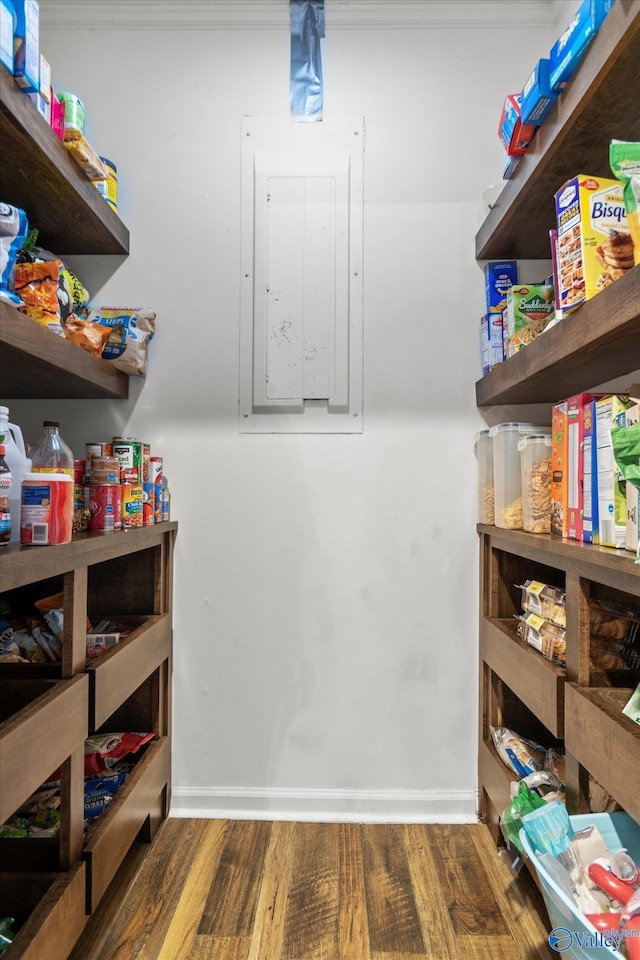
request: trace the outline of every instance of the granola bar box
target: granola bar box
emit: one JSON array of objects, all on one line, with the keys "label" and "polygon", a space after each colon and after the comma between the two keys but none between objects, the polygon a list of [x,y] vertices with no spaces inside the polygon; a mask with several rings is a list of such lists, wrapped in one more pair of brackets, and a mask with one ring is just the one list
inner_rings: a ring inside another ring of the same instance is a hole
[{"label": "granola bar box", "polygon": [[559,286],[557,293],[558,306],[565,314],[573,310],[621,277],[634,266],[634,251],[629,229],[620,181],[586,175],[579,175],[565,183],[555,196],[555,205],[558,236],[557,247]]}]

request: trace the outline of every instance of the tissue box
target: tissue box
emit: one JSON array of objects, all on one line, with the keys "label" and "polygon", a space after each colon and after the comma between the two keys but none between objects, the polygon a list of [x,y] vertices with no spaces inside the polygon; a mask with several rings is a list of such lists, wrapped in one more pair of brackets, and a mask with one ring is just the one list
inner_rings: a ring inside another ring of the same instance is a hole
[{"label": "tissue box", "polygon": [[529,124],[523,124],[521,114],[520,94],[509,94],[505,99],[498,128],[498,134],[509,155],[519,155],[524,154],[536,131],[536,126]]},{"label": "tissue box", "polygon": [[570,22],[551,49],[550,54],[549,80],[551,90],[558,93],[562,90],[581,60],[588,47],[613,5],[613,0],[583,0]]},{"label": "tissue box", "polygon": [[536,65],[521,94],[521,118],[523,124],[532,124],[536,126],[540,126],[550,111],[557,98],[557,93],[550,89],[549,59],[540,59]]}]

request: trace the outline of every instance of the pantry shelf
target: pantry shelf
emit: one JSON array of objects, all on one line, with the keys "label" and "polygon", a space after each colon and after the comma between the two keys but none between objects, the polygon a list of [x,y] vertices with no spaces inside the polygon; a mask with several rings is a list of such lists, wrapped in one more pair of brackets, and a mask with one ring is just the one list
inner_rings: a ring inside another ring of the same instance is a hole
[{"label": "pantry shelf", "polygon": [[0,873],[0,901],[6,914],[14,917],[19,929],[11,945],[11,960],[35,960],[39,957],[45,957],[49,960],[66,960],[86,924],[85,899],[86,867],[84,862],[79,862],[64,873],[25,874],[21,873]]},{"label": "pantry shelf", "polygon": [[611,177],[608,154],[610,139],[640,140],[640,116],[637,100],[640,83],[640,5],[634,0],[616,0],[587,53],[518,165],[514,175],[507,183],[476,237],[476,256],[478,260],[511,258],[550,259],[549,228],[555,223],[554,194],[569,177],[583,174]]},{"label": "pantry shelf", "polygon": [[5,142],[12,145],[0,151],[0,178],[4,201],[25,210],[30,226],[38,228],[38,244],[62,257],[73,254],[127,255],[129,251],[129,233],[126,227],[68,153],[56,135],[16,83],[4,66],[0,65],[0,122]]},{"label": "pantry shelf", "polygon": [[476,401],[478,406],[547,402],[554,403],[567,396],[593,388],[609,380],[634,372],[640,368],[640,264],[544,333],[503,363],[496,365],[490,373],[476,383]]},{"label": "pantry shelf", "polygon": [[19,399],[63,398],[68,399],[128,399],[129,377],[123,371],[115,369],[110,362],[93,356],[86,350],[47,329],[4,301],[0,301],[0,378],[3,396]]}]

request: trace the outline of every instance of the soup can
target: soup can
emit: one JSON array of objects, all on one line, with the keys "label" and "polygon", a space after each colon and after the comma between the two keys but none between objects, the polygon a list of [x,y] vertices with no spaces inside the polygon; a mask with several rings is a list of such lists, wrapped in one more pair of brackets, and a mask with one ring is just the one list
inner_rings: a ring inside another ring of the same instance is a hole
[{"label": "soup can", "polygon": [[139,455],[136,463],[136,448],[140,446],[133,440],[118,440],[114,439],[113,448],[113,454],[118,458],[120,467],[120,480],[121,484],[137,484],[141,482],[140,465]]},{"label": "soup can", "polygon": [[121,524],[123,529],[127,529],[143,526],[143,489],[142,484],[122,484],[121,489]]},{"label": "soup can", "polygon": [[85,505],[91,513],[90,526],[92,530],[114,531],[121,528],[121,489],[119,484],[106,485],[100,485],[85,487]]},{"label": "soup can", "polygon": [[105,484],[111,485],[120,483],[120,460],[116,457],[100,456],[89,459],[89,481],[92,486]]},{"label": "soup can", "polygon": [[155,484],[161,484],[163,477],[163,457],[150,457],[150,481]]},{"label": "soup can", "polygon": [[153,525],[155,522],[155,485],[151,483],[145,482],[142,484],[143,492],[143,525]]}]

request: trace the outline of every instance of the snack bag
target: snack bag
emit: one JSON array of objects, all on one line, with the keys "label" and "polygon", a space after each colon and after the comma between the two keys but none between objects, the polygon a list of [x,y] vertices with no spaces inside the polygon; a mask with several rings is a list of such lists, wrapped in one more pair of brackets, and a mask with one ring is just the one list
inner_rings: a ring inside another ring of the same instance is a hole
[{"label": "snack bag", "polygon": [[126,755],[137,752],[142,746],[154,738],[154,732],[146,733],[120,732],[116,733],[97,734],[85,740],[85,777],[106,772],[112,769]]},{"label": "snack bag", "polygon": [[17,256],[27,236],[29,226],[25,211],[6,203],[0,201],[0,298],[19,306],[23,305],[21,299],[16,295],[14,287],[14,276]]},{"label": "snack bag", "polygon": [[640,264],[640,142],[628,142],[613,140],[610,145],[610,166],[614,175],[623,185],[623,197],[627,218],[629,230],[634,246],[634,264]]},{"label": "snack bag", "polygon": [[156,313],[148,309],[140,308],[99,307],[88,311],[85,318],[88,322],[100,324],[110,329],[110,334],[102,353],[102,358],[113,363],[115,367],[130,375],[134,374],[142,376],[146,375],[148,344],[154,336]]},{"label": "snack bag", "polygon": [[15,291],[21,299],[20,310],[28,316],[59,335],[64,335],[62,326],[65,310],[68,314],[70,298],[63,284],[60,288],[60,273],[63,267],[62,260],[47,261],[20,262],[15,265]]}]

